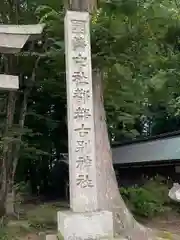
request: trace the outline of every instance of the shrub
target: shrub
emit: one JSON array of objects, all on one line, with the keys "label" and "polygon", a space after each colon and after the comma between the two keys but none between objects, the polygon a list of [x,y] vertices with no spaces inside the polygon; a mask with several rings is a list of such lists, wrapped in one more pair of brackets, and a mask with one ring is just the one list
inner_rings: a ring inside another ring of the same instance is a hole
[{"label": "shrub", "polygon": [[25,199],[27,199],[29,197],[30,193],[30,187],[28,181],[27,183],[23,182],[19,182],[21,183],[18,183],[14,185],[14,189],[16,194],[16,201],[21,202],[21,203],[25,201]]},{"label": "shrub", "polygon": [[137,215],[145,217],[153,217],[166,211],[167,210],[167,206],[170,201],[168,197],[168,187],[167,183],[164,182],[162,178],[156,177],[156,178],[149,180],[146,181],[143,186],[139,187],[138,186],[134,186],[129,188],[121,188],[120,191],[123,198],[130,209],[135,215]]}]

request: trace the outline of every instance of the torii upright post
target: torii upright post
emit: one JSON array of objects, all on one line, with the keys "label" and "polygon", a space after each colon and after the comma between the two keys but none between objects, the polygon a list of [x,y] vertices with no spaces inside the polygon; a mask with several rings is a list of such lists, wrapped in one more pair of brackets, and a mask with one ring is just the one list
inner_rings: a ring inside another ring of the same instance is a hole
[{"label": "torii upright post", "polygon": [[65,240],[70,239],[97,239],[104,238],[109,239],[113,237],[113,217],[111,212],[107,211],[101,211],[100,191],[98,181],[99,178],[97,168],[95,142],[94,114],[93,103],[92,80],[91,54],[90,37],[90,17],[88,11],[67,11],[65,19],[65,34],[66,56],[66,78],[67,92],[68,114],[68,127],[69,149],[69,164],[70,186],[70,203],[72,212],[58,212],[58,229],[64,237]]}]

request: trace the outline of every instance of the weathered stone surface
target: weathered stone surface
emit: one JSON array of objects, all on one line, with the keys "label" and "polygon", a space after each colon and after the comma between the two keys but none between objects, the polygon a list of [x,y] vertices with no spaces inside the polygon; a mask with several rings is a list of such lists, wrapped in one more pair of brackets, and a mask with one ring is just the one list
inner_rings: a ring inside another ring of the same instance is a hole
[{"label": "weathered stone surface", "polygon": [[176,183],[174,183],[173,186],[169,191],[169,192],[168,196],[174,201],[180,202],[180,184]]},{"label": "weathered stone surface", "polygon": [[16,53],[20,51],[23,47],[25,43],[29,40],[31,40],[36,38],[42,33],[44,26],[44,24],[26,25],[2,25],[1,23],[0,28],[0,52],[3,53]]},{"label": "weathered stone surface", "polygon": [[47,235],[46,236],[46,240],[58,240],[58,239],[57,235],[53,234],[49,235],[51,234]]},{"label": "weathered stone surface", "polygon": [[89,13],[85,12],[67,11],[65,19],[65,27],[66,59],[67,75],[66,79],[67,83],[68,120],[69,144],[70,193],[70,201],[71,207],[74,212],[80,212],[95,211],[99,208],[98,197],[97,180],[95,142],[94,119],[93,103],[92,82],[91,54],[90,47],[89,15]]},{"label": "weathered stone surface", "polygon": [[113,237],[113,222],[112,213],[107,211],[96,212],[88,213],[74,213],[69,211],[65,212],[58,212],[58,231],[63,235],[65,240],[82,240],[90,238],[93,239],[112,239]]},{"label": "weathered stone surface", "polygon": [[0,90],[15,90],[19,89],[19,77],[17,76],[2,74],[0,74]]},{"label": "weathered stone surface", "polygon": [[99,197],[101,189],[99,188],[100,184],[98,183],[99,175],[97,168],[96,143],[95,135],[94,112],[93,98],[92,81],[91,53],[90,40],[90,23],[89,13],[83,12],[67,11],[65,19],[65,33],[66,55],[66,72],[68,112],[69,165],[70,177],[70,203],[72,212],[58,212],[58,230],[63,236],[65,240],[104,239],[113,239],[113,217],[111,211],[100,211],[102,205]]}]

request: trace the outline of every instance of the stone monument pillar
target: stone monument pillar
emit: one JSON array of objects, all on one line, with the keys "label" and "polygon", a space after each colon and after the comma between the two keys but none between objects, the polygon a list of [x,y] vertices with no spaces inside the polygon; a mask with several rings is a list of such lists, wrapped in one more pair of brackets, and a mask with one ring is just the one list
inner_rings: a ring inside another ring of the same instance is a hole
[{"label": "stone monument pillar", "polygon": [[97,239],[104,238],[108,239],[113,237],[113,217],[111,212],[105,211],[100,211],[101,207],[101,203],[99,197],[100,191],[98,183],[98,174],[96,166],[97,164],[95,144],[94,112],[93,105],[92,78],[91,56],[90,35],[90,20],[88,12],[67,11],[65,19],[65,34],[66,56],[66,78],[67,92],[68,114],[68,127],[69,149],[69,164],[70,186],[70,204],[72,212],[58,212],[58,231],[63,235],[65,240],[70,239]]},{"label": "stone monument pillar", "polygon": [[69,144],[69,154],[70,174],[70,204],[74,212],[79,212],[96,211],[98,208],[98,196],[96,180],[95,140],[94,121],[92,87],[91,64],[90,38],[89,31],[89,17],[88,13],[80,13],[81,17],[81,21],[78,21],[79,16],[79,12],[67,12],[66,19],[66,38],[65,42],[66,44],[67,70],[67,89],[68,111]]}]

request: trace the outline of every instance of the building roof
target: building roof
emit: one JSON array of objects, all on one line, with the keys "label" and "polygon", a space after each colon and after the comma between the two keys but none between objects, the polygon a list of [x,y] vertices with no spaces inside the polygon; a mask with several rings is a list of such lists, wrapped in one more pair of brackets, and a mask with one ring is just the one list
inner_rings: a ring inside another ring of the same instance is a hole
[{"label": "building roof", "polygon": [[[143,164],[147,163],[152,164],[163,163],[175,160],[180,160],[180,131],[177,131],[169,133],[163,134],[156,136],[147,137],[142,139],[137,139],[125,142],[119,143],[117,145],[117,143],[112,146],[112,150],[113,164],[125,165],[128,164],[134,164],[138,163],[139,164],[143,163]],[[63,153],[65,154],[61,154],[61,158],[64,162],[68,164],[68,153]]]},{"label": "building roof", "polygon": [[120,164],[141,163],[156,162],[160,161],[179,160],[180,160],[180,132],[176,132],[174,133],[166,134],[155,137],[145,139],[141,140],[137,140],[125,143],[126,144],[119,144],[112,148],[113,159],[113,163],[116,164]]}]

